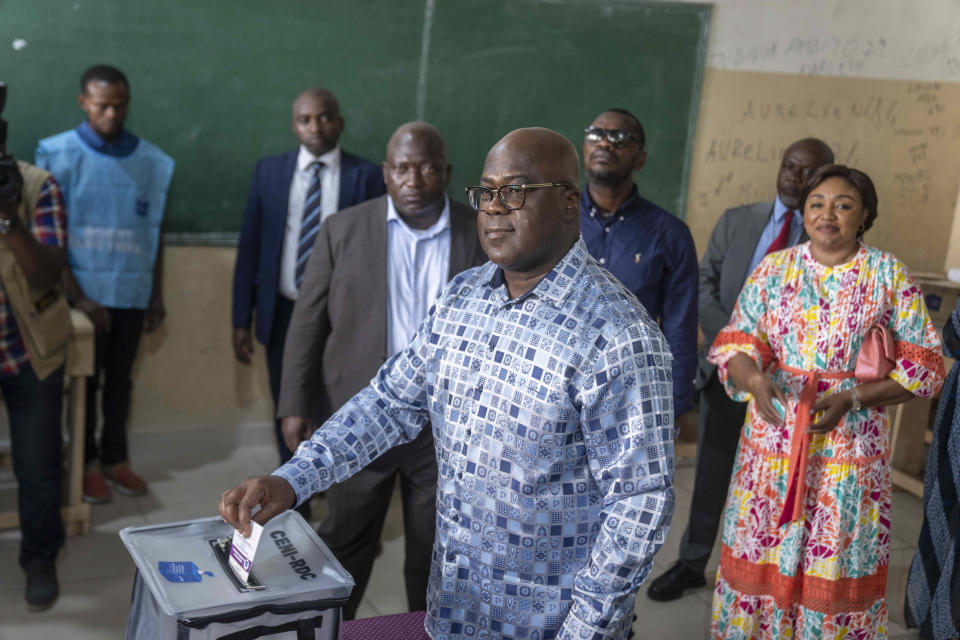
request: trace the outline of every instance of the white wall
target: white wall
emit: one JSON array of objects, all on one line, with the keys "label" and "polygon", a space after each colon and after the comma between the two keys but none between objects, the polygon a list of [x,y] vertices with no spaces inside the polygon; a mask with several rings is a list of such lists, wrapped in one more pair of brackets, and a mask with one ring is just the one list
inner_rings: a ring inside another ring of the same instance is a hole
[{"label": "white wall", "polygon": [[[824,76],[935,83],[960,83],[960,0],[715,0],[713,8],[707,55],[708,79],[716,86],[727,81],[722,72],[735,71],[788,74],[804,77]],[[948,213],[936,217],[952,219],[952,228],[943,230],[950,238],[941,268],[960,267],[960,200],[958,196]],[[706,87],[701,102],[700,126],[704,123],[704,111],[711,108],[712,95]],[[698,185],[691,184],[690,199],[694,197]],[[707,134],[699,125],[698,136]],[[959,184],[949,192],[960,190]]]},{"label": "white wall", "polygon": [[960,3],[956,0],[715,0],[713,10],[707,58],[708,67],[717,69],[912,80],[960,82]]}]

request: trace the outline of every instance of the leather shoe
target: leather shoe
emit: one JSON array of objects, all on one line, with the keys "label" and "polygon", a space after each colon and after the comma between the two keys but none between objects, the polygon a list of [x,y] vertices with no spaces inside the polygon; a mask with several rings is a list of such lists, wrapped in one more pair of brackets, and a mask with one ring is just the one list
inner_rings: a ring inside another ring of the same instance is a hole
[{"label": "leather shoe", "polygon": [[107,465],[103,466],[103,474],[118,492],[124,495],[134,497],[145,495],[148,490],[145,481],[131,470],[128,463],[125,462],[114,465]]},{"label": "leather shoe", "polygon": [[665,573],[653,581],[647,593],[649,598],[655,601],[672,601],[680,598],[685,590],[703,587],[707,584],[704,575],[691,570],[682,563],[678,561],[671,566]]},{"label": "leather shoe", "polygon": [[42,611],[51,607],[59,596],[59,590],[54,559],[37,559],[28,564],[26,570],[26,588],[25,597],[28,610],[34,612]]},{"label": "leather shoe", "polygon": [[112,501],[112,493],[105,477],[98,467],[92,465],[88,465],[83,480],[83,498],[84,502],[92,504],[104,504]]}]

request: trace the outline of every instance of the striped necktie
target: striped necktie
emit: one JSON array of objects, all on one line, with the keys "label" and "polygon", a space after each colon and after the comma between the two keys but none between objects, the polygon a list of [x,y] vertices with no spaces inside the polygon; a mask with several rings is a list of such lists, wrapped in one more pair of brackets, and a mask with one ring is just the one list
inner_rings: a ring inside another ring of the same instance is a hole
[{"label": "striped necktie", "polygon": [[295,276],[295,286],[299,289],[321,220],[322,198],[321,180],[320,173],[324,165],[319,161],[314,161],[308,166],[312,171],[312,177],[305,197],[303,213],[299,235]]}]

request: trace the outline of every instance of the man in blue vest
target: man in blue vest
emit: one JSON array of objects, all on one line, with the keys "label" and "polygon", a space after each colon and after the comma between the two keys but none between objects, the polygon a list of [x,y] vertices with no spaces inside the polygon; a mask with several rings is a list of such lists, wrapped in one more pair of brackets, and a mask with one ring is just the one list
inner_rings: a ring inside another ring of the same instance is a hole
[{"label": "man in blue vest", "polygon": [[[85,502],[104,503],[112,499],[110,483],[122,494],[134,496],[146,493],[146,484],[129,466],[126,432],[131,390],[131,373],[142,331],[153,331],[165,317],[161,280],[161,222],[175,162],[154,145],[124,129],[131,91],[125,74],[109,65],[96,65],[83,73],[78,101],[87,118],[76,128],[39,141],[35,164],[50,171],[61,185],[68,211],[68,269],[65,279],[68,301],[88,315],[96,327],[96,373],[88,380],[86,408],[86,467],[83,486]],[[103,374],[103,428],[99,441],[95,438],[97,423],[97,394]]]}]

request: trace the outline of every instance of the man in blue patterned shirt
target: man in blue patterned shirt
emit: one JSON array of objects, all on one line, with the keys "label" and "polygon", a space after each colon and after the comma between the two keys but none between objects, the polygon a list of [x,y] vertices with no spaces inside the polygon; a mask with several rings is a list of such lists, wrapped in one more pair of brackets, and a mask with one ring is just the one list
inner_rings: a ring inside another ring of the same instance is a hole
[{"label": "man in blue patterned shirt", "polygon": [[578,157],[569,140],[540,128],[516,130],[497,143],[487,156],[480,185],[467,190],[478,213],[478,233],[491,263],[461,273],[447,284],[409,346],[388,360],[370,383],[299,447],[293,459],[270,476],[250,478],[222,495],[219,508],[225,520],[248,536],[251,508],[262,505],[255,521],[262,522],[356,472],[392,446],[413,440],[426,423],[432,425],[438,458],[437,527],[427,599],[426,632],[436,640],[476,638],[517,639],[625,638],[629,632],[635,593],[650,571],[653,555],[664,541],[673,507],[673,460],[672,357],[661,331],[632,294],[590,256],[579,234]]}]

